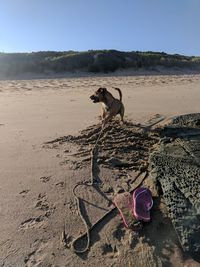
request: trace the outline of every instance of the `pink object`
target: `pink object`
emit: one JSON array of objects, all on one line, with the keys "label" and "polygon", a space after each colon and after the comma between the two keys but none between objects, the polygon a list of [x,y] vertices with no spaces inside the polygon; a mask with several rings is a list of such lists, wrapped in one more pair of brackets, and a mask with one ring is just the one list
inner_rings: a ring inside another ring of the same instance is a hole
[{"label": "pink object", "polygon": [[130,226],[133,222],[133,215],[131,209],[132,211],[132,197],[130,193],[128,192],[123,192],[125,193],[120,193],[115,196],[113,201],[119,212],[123,222],[126,228],[129,228]]},{"label": "pink object", "polygon": [[133,193],[133,204],[132,209],[134,217],[138,220],[141,220],[146,222],[150,221],[150,209],[151,209],[153,205],[153,201],[151,192],[148,188],[140,187],[141,188],[137,188]]},{"label": "pink object", "polygon": [[129,192],[120,193],[115,196],[113,201],[119,212],[123,222],[126,228],[129,228],[135,222],[139,221],[143,221],[147,222],[150,221],[150,209],[151,209],[153,205],[153,201],[151,191],[148,189],[143,187],[139,187],[141,188],[137,188],[131,195]]}]

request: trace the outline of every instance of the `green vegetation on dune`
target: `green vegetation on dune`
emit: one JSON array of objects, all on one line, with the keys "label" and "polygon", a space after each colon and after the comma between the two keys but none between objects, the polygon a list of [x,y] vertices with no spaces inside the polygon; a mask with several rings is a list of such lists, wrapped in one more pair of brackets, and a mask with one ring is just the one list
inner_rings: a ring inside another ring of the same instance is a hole
[{"label": "green vegetation on dune", "polygon": [[67,51],[63,52],[46,51],[42,52],[22,53],[0,53],[0,75],[8,76],[29,73],[43,74],[54,73],[59,73],[79,71],[88,71],[94,73],[104,73],[113,72],[120,69],[129,69],[129,68],[137,70],[142,69],[151,70],[155,70],[159,67],[163,67],[167,69],[175,67],[182,69],[186,69],[184,68],[195,70],[200,69],[200,57],[195,57],[179,55],[177,54],[171,55],[164,53],[147,51],[149,52],[124,52],[113,50],[90,50],[86,52]]}]

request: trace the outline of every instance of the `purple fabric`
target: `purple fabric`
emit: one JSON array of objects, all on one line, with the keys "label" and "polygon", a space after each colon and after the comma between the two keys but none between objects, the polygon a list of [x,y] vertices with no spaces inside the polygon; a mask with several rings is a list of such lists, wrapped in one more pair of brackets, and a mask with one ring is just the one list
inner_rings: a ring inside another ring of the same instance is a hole
[{"label": "purple fabric", "polygon": [[133,214],[134,216],[137,220],[148,221],[150,220],[150,209],[151,209],[153,205],[153,201],[151,192],[148,188],[140,187],[141,188],[137,188],[133,193]]}]

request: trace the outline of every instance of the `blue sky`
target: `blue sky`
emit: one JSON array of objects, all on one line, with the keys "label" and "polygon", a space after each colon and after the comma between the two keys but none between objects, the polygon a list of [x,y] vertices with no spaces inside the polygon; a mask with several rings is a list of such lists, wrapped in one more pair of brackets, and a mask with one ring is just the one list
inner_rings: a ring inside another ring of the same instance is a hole
[{"label": "blue sky", "polygon": [[64,51],[70,50],[83,51],[91,49],[115,49],[125,51],[163,51],[171,54],[176,53],[188,55],[196,55],[200,56],[200,0],[0,0],[0,52],[25,52],[49,50]]}]

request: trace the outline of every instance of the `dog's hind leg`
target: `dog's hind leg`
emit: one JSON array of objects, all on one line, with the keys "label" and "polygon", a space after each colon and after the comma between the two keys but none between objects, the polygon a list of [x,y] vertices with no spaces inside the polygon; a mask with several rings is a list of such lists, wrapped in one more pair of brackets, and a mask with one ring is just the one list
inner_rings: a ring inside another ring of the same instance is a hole
[{"label": "dog's hind leg", "polygon": [[125,110],[123,104],[122,106],[119,113],[121,118],[122,123],[124,123],[124,112]]}]

